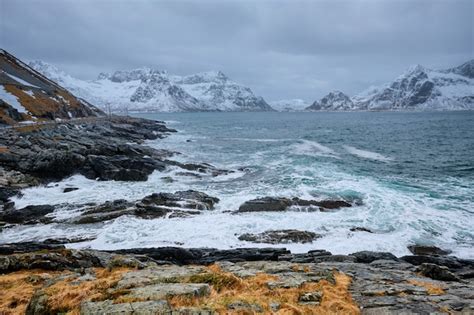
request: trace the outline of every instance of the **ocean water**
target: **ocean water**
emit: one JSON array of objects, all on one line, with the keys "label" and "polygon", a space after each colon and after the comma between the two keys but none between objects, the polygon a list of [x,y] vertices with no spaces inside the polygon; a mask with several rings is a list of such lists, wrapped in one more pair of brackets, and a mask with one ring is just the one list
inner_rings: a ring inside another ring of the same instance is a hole
[{"label": "ocean water", "polygon": [[[216,209],[194,217],[146,220],[123,216],[107,223],[78,226],[55,224],[18,227],[3,230],[0,235],[0,243],[56,237],[95,236],[96,240],[69,245],[73,247],[89,247],[101,249],[161,246],[207,247],[228,248],[271,245],[261,245],[239,241],[238,234],[276,229],[297,229],[313,231],[324,236],[311,244],[294,244],[276,245],[299,253],[314,249],[326,249],[335,254],[346,254],[361,250],[389,251],[397,255],[408,254],[407,246],[411,244],[427,244],[449,249],[458,257],[474,258],[474,112],[412,113],[361,112],[357,113],[200,113],[144,114],[138,116],[165,121],[179,132],[165,139],[149,141],[148,145],[180,152],[174,159],[185,162],[206,162],[221,168],[235,170],[232,174],[215,177],[196,178],[178,175],[179,170],[171,169],[164,173],[154,172],[147,182],[130,183],[92,181],[78,175],[43,187],[25,189],[23,197],[14,200],[19,207],[31,204],[48,204],[100,202],[122,198],[136,200],[154,192],[173,192],[179,190],[193,189],[205,192],[220,199]],[[332,212],[315,212],[293,211],[274,213],[250,213],[235,215],[226,210],[235,210],[246,200],[264,196],[315,198],[342,198],[361,201],[361,205]],[[62,209],[53,215],[60,218],[68,218],[81,210]],[[350,227],[364,227],[375,233],[351,232]],[[62,194],[63,187],[80,187],[78,191]],[[174,178],[170,184],[167,176]]]}]

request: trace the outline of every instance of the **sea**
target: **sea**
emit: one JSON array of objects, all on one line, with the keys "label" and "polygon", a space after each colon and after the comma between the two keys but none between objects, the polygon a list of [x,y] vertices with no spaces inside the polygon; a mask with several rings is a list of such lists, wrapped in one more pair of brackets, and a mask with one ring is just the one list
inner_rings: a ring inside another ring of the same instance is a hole
[{"label": "sea", "polygon": [[[296,253],[322,248],[336,254],[347,254],[363,250],[390,252],[398,256],[410,254],[406,247],[413,244],[432,245],[451,250],[454,256],[474,259],[474,112],[247,112],[243,113],[211,112],[206,113],[166,113],[134,114],[140,117],[164,121],[178,131],[164,139],[150,140],[146,144],[154,148],[180,152],[172,158],[181,162],[206,163],[234,172],[225,175],[196,177],[179,175],[182,170],[170,168],[164,172],[154,172],[146,182],[95,181],[76,175],[56,183],[23,190],[23,196],[14,199],[17,207],[38,204],[88,203],[119,199],[137,200],[152,193],[194,189],[219,198],[216,208],[191,217],[181,218],[163,218],[148,220],[125,216],[101,224],[75,225],[60,223],[13,227],[0,232],[1,243],[64,237],[96,237],[92,240],[68,245],[73,248],[117,249],[122,248],[172,246],[217,248],[222,249],[245,247],[284,247]],[[328,212],[296,210],[280,212],[231,213],[245,201],[266,196],[312,199],[343,199],[355,202],[356,206]],[[294,229],[311,231],[323,236],[312,243],[275,245],[250,243],[238,240],[239,235],[278,229]],[[56,211],[54,216],[63,220],[78,214],[81,210],[67,207]],[[66,194],[62,192],[65,187],[76,187],[80,189]],[[353,227],[363,227],[374,232],[350,231]]]}]

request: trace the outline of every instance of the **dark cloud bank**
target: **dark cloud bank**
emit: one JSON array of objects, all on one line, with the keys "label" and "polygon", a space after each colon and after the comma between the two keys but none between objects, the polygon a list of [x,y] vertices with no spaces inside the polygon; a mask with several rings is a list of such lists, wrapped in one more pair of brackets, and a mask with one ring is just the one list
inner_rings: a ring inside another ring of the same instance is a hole
[{"label": "dark cloud bank", "polygon": [[474,54],[474,1],[441,0],[411,1],[406,0],[392,1],[221,1],[130,1],[118,0],[84,1],[52,1],[0,0],[0,46],[25,59],[41,59],[56,65],[75,76],[83,78],[94,78],[99,72],[133,68],[147,65],[167,70],[172,73],[183,74],[211,70],[221,70],[237,81],[252,87],[254,91],[269,100],[285,98],[302,98],[311,101],[334,89],[339,89],[349,94],[354,94],[369,86],[390,80],[410,65],[419,63],[429,67],[450,67],[473,58]]}]

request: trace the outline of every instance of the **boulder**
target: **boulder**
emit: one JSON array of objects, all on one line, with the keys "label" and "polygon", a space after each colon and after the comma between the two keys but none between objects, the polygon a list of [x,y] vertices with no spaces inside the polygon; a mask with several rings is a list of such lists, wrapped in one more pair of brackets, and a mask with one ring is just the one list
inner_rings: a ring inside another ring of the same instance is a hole
[{"label": "boulder", "polygon": [[361,263],[370,263],[376,260],[391,260],[398,261],[398,258],[392,254],[388,252],[383,252],[363,251],[362,251],[350,254],[350,256],[354,256],[356,258],[356,262]]},{"label": "boulder", "polygon": [[293,204],[290,199],[286,198],[264,197],[265,198],[260,198],[252,200],[246,202],[240,206],[238,212],[246,212],[267,211],[284,211]]},{"label": "boulder", "polygon": [[444,250],[440,248],[435,246],[421,245],[409,245],[408,248],[412,254],[417,255],[439,255],[441,256],[448,255],[452,252],[449,250]]},{"label": "boulder", "polygon": [[460,279],[446,267],[444,266],[439,266],[435,264],[427,263],[422,263],[417,269],[418,272],[427,277],[431,278],[435,280],[448,281],[459,281]]},{"label": "boulder", "polygon": [[292,198],[292,199],[281,197],[264,197],[247,201],[239,207],[238,212],[278,211],[285,211],[289,208],[293,206],[302,207],[306,210],[316,209],[317,210],[324,211],[336,209],[344,207],[351,207],[352,205],[346,201],[342,200],[308,200],[297,198]]},{"label": "boulder", "polygon": [[7,209],[6,211],[0,212],[0,221],[15,224],[33,224],[41,222],[46,223],[51,221],[52,219],[44,216],[51,213],[55,210],[54,206],[48,205],[31,205],[20,209]]},{"label": "boulder", "polygon": [[271,230],[260,233],[255,234],[249,233],[243,234],[237,238],[242,241],[247,241],[255,243],[281,244],[296,243],[310,243],[321,236],[313,232],[296,230],[290,229],[285,230]]}]

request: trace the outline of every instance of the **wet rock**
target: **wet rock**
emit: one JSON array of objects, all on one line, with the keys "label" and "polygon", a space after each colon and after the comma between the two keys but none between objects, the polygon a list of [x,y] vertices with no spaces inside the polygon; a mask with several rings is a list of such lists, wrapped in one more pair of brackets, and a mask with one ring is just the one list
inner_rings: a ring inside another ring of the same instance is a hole
[{"label": "wet rock", "polygon": [[237,238],[242,241],[247,241],[257,243],[282,244],[295,243],[310,243],[321,236],[313,232],[288,229],[289,230],[271,230],[256,234],[247,233],[242,235]]},{"label": "wet rock", "polygon": [[93,240],[96,238],[95,236],[87,237],[86,236],[82,237],[78,236],[80,237],[62,238],[50,238],[43,241],[43,243],[53,245],[70,244],[75,243],[79,243]]},{"label": "wet rock", "polygon": [[285,211],[288,207],[292,205],[292,201],[288,198],[284,198],[264,197],[265,198],[260,198],[248,201],[247,201],[239,207],[238,212],[246,212],[267,211]]},{"label": "wet rock", "polygon": [[142,199],[137,205],[138,207],[157,206],[174,207],[179,208],[201,210],[212,210],[214,206],[219,200],[218,198],[212,197],[204,193],[192,190],[188,190],[186,191],[180,191],[173,193],[156,193],[148,196]]},{"label": "wet rock", "polygon": [[444,266],[439,266],[435,264],[427,263],[423,263],[417,268],[418,272],[423,275],[430,278],[437,280],[446,281],[459,281],[460,279],[446,267]]},{"label": "wet rock", "polygon": [[397,257],[390,253],[386,252],[381,252],[363,251],[353,253],[349,255],[352,256],[356,257],[356,262],[361,263],[370,263],[376,260],[392,260],[397,261],[398,259]]},{"label": "wet rock", "polygon": [[448,255],[452,252],[449,250],[444,250],[440,248],[435,246],[417,245],[411,245],[407,247],[413,255],[439,255],[441,256]]},{"label": "wet rock", "polygon": [[308,205],[317,206],[319,207],[321,211],[338,209],[340,208],[353,206],[349,203],[343,200],[333,200],[311,201],[299,199],[295,200],[294,198],[293,200],[297,206],[303,206]]},{"label": "wet rock", "polygon": [[15,224],[33,224],[41,222],[44,223],[50,222],[52,219],[44,216],[51,213],[55,210],[54,206],[48,205],[31,205],[20,209],[9,209],[0,213],[0,221]]},{"label": "wet rock", "polygon": [[319,201],[315,200],[306,200],[298,198],[288,199],[290,198],[276,197],[264,197],[251,200],[246,202],[240,206],[237,212],[246,212],[269,211],[285,211],[289,208],[293,206],[299,207],[303,207],[307,210],[314,208],[317,210],[323,211],[336,209],[344,207],[351,207],[352,205],[346,201],[340,200],[323,200]]},{"label": "wet rock", "polygon": [[101,222],[114,219],[124,215],[130,214],[134,214],[135,209],[134,204],[125,200],[120,199],[120,200],[111,201],[113,202],[108,201],[101,205],[88,208],[78,217],[74,218],[68,222],[78,224],[87,224]]},{"label": "wet rock", "polygon": [[349,229],[351,230],[349,231],[356,232],[364,232],[373,233],[373,231],[369,229],[362,227],[353,227]]},{"label": "wet rock", "polygon": [[63,193],[66,193],[78,190],[80,188],[74,187],[67,187],[63,189]]}]

